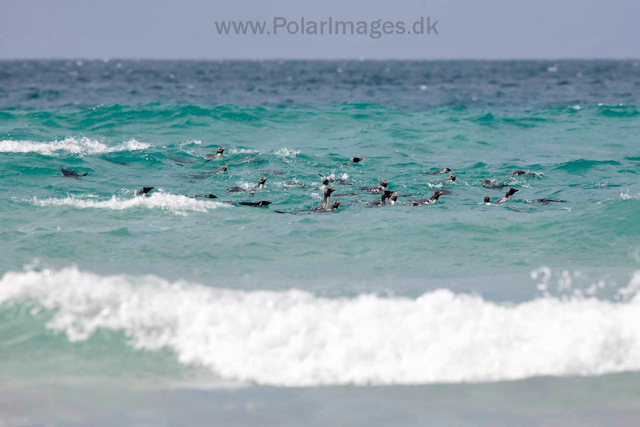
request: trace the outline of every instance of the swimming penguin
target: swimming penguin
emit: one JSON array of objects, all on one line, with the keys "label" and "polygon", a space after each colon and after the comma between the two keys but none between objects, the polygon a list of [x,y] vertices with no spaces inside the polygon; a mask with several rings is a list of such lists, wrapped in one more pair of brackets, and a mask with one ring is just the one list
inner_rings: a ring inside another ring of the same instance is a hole
[{"label": "swimming penguin", "polygon": [[360,157],[354,157],[349,160],[349,163],[358,163],[364,159]]},{"label": "swimming penguin", "polygon": [[261,201],[257,202],[238,202],[239,205],[255,207],[264,207],[269,205],[273,202],[267,201]]},{"label": "swimming penguin", "polygon": [[334,197],[345,197],[356,196],[359,194],[356,192],[354,192],[352,193],[334,194]]},{"label": "swimming penguin", "polygon": [[388,184],[386,180],[382,180],[378,186],[372,187],[361,187],[360,189],[367,192],[372,193],[379,193],[385,191],[387,188]]},{"label": "swimming penguin", "polygon": [[335,190],[336,189],[328,188],[324,190],[324,198],[323,203],[311,209],[310,208],[310,212],[315,212],[325,210],[330,206],[330,197],[331,195]]},{"label": "swimming penguin", "polygon": [[300,214],[321,213],[333,212],[337,210],[339,207],[341,203],[340,201],[335,201],[331,204],[330,209],[324,209],[314,210],[314,209],[307,211],[292,211],[290,212],[277,210],[273,211],[276,213],[283,214],[290,214],[295,215]]},{"label": "swimming penguin", "polygon": [[79,174],[74,170],[70,169],[66,169],[63,167],[61,167],[60,170],[63,176],[65,177],[74,178],[78,178],[83,177],[88,175],[88,173]]},{"label": "swimming penguin", "polygon": [[334,201],[331,205],[330,209],[317,212],[319,213],[323,213],[332,212],[336,211],[339,207],[341,203],[341,201]]},{"label": "swimming penguin", "polygon": [[446,173],[450,173],[451,171],[451,169],[447,168],[443,168],[445,169],[439,170],[434,171],[426,172],[426,174],[431,175],[441,174]]},{"label": "swimming penguin", "polygon": [[393,193],[393,191],[389,190],[384,190],[381,195],[381,199],[373,202],[371,202],[371,205],[378,207],[385,206],[387,205],[387,200],[390,199],[390,198]]},{"label": "swimming penguin", "polygon": [[490,196],[486,195],[484,198],[484,199],[483,203],[486,204],[490,204]]},{"label": "swimming penguin", "polygon": [[212,171],[189,175],[190,178],[195,179],[204,179],[209,175],[217,174],[226,172],[228,168],[227,166],[223,166],[220,168]]},{"label": "swimming penguin", "polygon": [[448,183],[455,182],[457,177],[456,176],[455,174],[451,174],[447,179],[437,181],[435,182]]},{"label": "swimming penguin", "polygon": [[155,188],[153,187],[143,187],[141,190],[140,189],[136,195],[144,195],[149,193]]},{"label": "swimming penguin", "polygon": [[223,166],[218,169],[213,171],[208,172],[205,174],[217,174],[226,172],[228,168],[228,166]]},{"label": "swimming penguin", "polygon": [[222,156],[225,150],[225,147],[219,147],[216,152],[217,153],[205,154],[205,158],[209,159],[206,161],[208,162],[218,158]]},{"label": "swimming penguin", "polygon": [[259,179],[257,187],[258,190],[260,190],[265,188],[265,184],[268,179],[269,178],[265,177],[260,179]]},{"label": "swimming penguin", "polygon": [[412,200],[410,204],[408,205],[413,206],[418,206],[426,204],[432,204],[436,203],[439,198],[444,193],[441,191],[435,191],[431,197],[430,199],[420,199]]},{"label": "swimming penguin", "polygon": [[208,194],[206,195],[196,195],[192,197],[197,198],[203,198],[214,199],[219,198],[216,195],[212,194]]},{"label": "swimming penguin", "polygon": [[391,205],[395,205],[397,203],[398,193],[394,192],[389,199],[389,202],[387,202]]},{"label": "swimming penguin", "polygon": [[519,191],[518,189],[513,188],[509,188],[506,193],[504,197],[499,200],[498,201],[499,204],[504,203],[510,200],[515,193]]},{"label": "swimming penguin", "polygon": [[433,193],[431,197],[427,202],[429,204],[435,203],[439,198],[440,196],[444,195],[444,192],[440,191],[437,191]]},{"label": "swimming penguin", "polygon": [[[259,179],[258,184],[256,190],[260,190],[265,188],[265,182],[269,179],[266,177]],[[227,192],[244,192],[248,191],[241,187],[231,187],[227,189]]]}]

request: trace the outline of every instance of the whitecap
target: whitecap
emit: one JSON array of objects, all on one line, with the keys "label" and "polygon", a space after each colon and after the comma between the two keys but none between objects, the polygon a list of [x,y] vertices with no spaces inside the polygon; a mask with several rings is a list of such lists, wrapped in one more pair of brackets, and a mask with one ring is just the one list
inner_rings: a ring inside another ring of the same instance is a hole
[{"label": "whitecap", "polygon": [[299,154],[302,152],[300,150],[296,150],[285,148],[283,148],[278,150],[273,154],[285,158],[294,158]]},{"label": "whitecap", "polygon": [[54,198],[38,199],[37,197],[27,200],[37,206],[45,207],[50,206],[66,206],[81,209],[96,209],[123,210],[139,208],[166,210],[175,213],[183,214],[188,211],[200,212],[204,212],[221,207],[231,207],[231,205],[219,202],[197,199],[181,195],[176,195],[160,192],[156,192],[147,197],[143,196],[135,197],[125,197],[113,196],[109,199],[105,200],[97,200],[84,197],[71,196],[64,198]]},{"label": "whitecap", "polygon": [[47,142],[42,142],[19,140],[6,140],[0,141],[0,152],[11,153],[37,153],[48,156],[55,156],[62,152],[81,155],[87,155],[129,151],[137,151],[149,148],[149,144],[139,142],[133,139],[114,146],[108,145],[93,139],[84,137],[79,139],[69,137],[63,140],[59,140]]},{"label": "whitecap", "polygon": [[205,367],[224,379],[279,386],[313,386],[329,384],[415,384],[503,381],[539,376],[585,376],[640,370],[640,297],[631,293],[640,289],[640,271],[630,281],[626,302],[615,302],[577,295],[563,298],[545,297],[517,304],[505,305],[485,300],[479,296],[453,293],[449,290],[434,290],[415,299],[362,294],[353,298],[323,298],[300,290],[280,291],[246,291],[208,287],[183,281],[172,283],[157,277],[101,276],[72,267],[57,271],[8,272],[0,281],[0,304],[30,303],[52,313],[46,328],[63,333],[72,342],[86,341],[100,329],[123,332],[134,348],[150,351],[170,349],[181,363]]}]

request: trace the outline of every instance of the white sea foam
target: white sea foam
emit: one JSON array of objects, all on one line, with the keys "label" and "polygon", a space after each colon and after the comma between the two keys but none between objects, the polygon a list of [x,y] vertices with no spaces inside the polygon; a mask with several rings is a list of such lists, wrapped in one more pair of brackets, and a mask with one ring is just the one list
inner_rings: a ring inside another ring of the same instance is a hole
[{"label": "white sea foam", "polygon": [[283,148],[278,150],[273,154],[285,158],[294,158],[299,154],[302,152],[300,150],[296,150],[285,148]]},{"label": "white sea foam", "polygon": [[624,193],[620,193],[620,199],[614,199],[610,198],[602,200],[597,201],[595,205],[600,205],[609,204],[617,201],[618,200],[635,200],[640,199],[640,194],[630,194],[628,190]]},{"label": "white sea foam", "polygon": [[232,154],[272,154],[284,158],[294,158],[302,152],[299,150],[295,150],[287,148],[282,148],[274,151],[270,151],[251,149],[240,149],[232,148],[228,151]]},{"label": "white sea foam", "polygon": [[[0,304],[29,303],[53,312],[47,327],[65,334],[71,342],[84,341],[100,329],[123,331],[136,349],[156,350],[170,348],[181,363],[207,367],[223,378],[282,386],[310,386],[326,384],[410,384],[444,382],[478,382],[508,380],[537,376],[594,375],[640,369],[640,297],[632,296],[624,302],[613,302],[590,298],[542,298],[510,306],[485,301],[480,297],[439,290],[426,293],[417,299],[363,295],[353,298],[326,299],[301,291],[244,291],[212,288],[185,282],[170,283],[157,277],[100,276],[69,268],[56,272],[8,272],[0,281]],[[628,288],[633,291],[640,287],[640,272],[636,272]]]},{"label": "white sea foam", "polygon": [[629,194],[628,189],[626,193],[621,193],[620,196],[622,200],[625,200],[636,199],[640,198],[640,194],[638,194],[632,195],[634,194]]},{"label": "white sea foam", "polygon": [[237,186],[245,190],[250,191],[248,190],[253,190],[257,188],[257,184],[245,181],[246,180],[241,179],[237,181],[236,182],[236,186]]},{"label": "white sea foam", "polygon": [[200,140],[188,140],[180,144],[180,146],[193,145],[201,145],[202,143],[202,141]]},{"label": "white sea foam", "polygon": [[[337,175],[335,174],[337,173],[333,172],[329,175],[323,176],[322,179],[328,179],[331,181],[338,181],[342,180],[347,181],[349,180],[349,175],[346,173],[342,173],[341,175]],[[318,183],[314,182],[313,185],[317,185],[321,183]]]},{"label": "white sea foam", "polygon": [[62,152],[83,155],[100,154],[127,151],[132,151],[143,150],[149,148],[149,144],[139,142],[133,139],[114,146],[108,145],[93,139],[84,137],[79,139],[73,138],[67,138],[63,140],[47,142],[24,141],[6,140],[0,141],[0,152],[23,153],[29,153],[33,152],[49,156],[54,156]]},{"label": "white sea foam", "polygon": [[250,149],[238,149],[232,148],[228,151],[232,154],[254,154],[261,153],[261,151],[260,150]]},{"label": "white sea foam", "polygon": [[39,199],[35,197],[28,200],[37,206],[68,206],[80,209],[99,209],[122,210],[138,208],[159,209],[170,211],[176,213],[183,214],[188,211],[204,212],[221,207],[231,207],[231,205],[223,203],[207,200],[191,198],[183,195],[176,195],[160,192],[154,192],[148,197],[143,196],[125,197],[113,196],[109,199],[105,200],[95,200],[94,196],[93,198],[71,196],[64,198],[57,198]]}]

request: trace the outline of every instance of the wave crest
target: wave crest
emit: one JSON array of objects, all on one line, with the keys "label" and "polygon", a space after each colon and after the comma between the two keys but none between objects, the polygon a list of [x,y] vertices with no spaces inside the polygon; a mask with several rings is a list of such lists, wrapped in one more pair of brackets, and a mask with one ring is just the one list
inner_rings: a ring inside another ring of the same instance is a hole
[{"label": "wave crest", "polygon": [[73,154],[84,155],[103,154],[108,153],[128,151],[137,151],[149,148],[149,144],[139,142],[133,139],[114,146],[107,145],[98,141],[84,137],[79,139],[73,138],[67,138],[63,140],[47,142],[21,141],[7,140],[0,141],[0,152],[11,153],[37,153],[48,156],[55,156],[61,152],[65,152]]},{"label": "wave crest", "polygon": [[68,206],[81,209],[99,209],[122,210],[138,208],[159,209],[170,211],[176,213],[184,213],[187,211],[204,212],[221,207],[231,207],[231,205],[219,202],[204,200],[200,200],[182,195],[176,195],[160,192],[151,194],[149,197],[140,196],[128,198],[123,198],[114,196],[107,200],[93,200],[70,196],[62,199],[58,198],[39,199],[35,197],[29,201],[38,206]]},{"label": "wave crest", "polygon": [[[612,302],[589,298],[559,299],[548,297],[510,306],[485,301],[480,297],[439,290],[426,293],[417,299],[380,297],[372,295],[335,299],[321,298],[302,291],[244,291],[212,288],[185,282],[170,283],[158,277],[97,276],[72,267],[58,271],[7,273],[0,281],[0,304],[34,302],[54,313],[46,327],[65,333],[71,342],[86,340],[99,329],[124,331],[135,348],[149,350],[172,349],[181,363],[205,366],[224,378],[271,385],[308,386],[327,384],[411,384],[443,382],[475,382],[509,380],[545,375],[594,375],[640,369],[640,298],[634,297],[627,302]],[[638,271],[628,289],[640,287],[640,275]]]}]

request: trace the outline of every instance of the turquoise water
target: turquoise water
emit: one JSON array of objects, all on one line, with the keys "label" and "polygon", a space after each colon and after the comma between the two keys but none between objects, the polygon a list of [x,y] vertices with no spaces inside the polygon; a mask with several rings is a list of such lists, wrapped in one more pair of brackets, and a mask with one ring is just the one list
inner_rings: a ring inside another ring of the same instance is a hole
[{"label": "turquoise water", "polygon": [[[487,382],[543,376],[590,375],[640,370],[640,335],[635,329],[640,316],[634,291],[640,284],[640,156],[639,68],[632,62],[567,62],[551,73],[544,62],[345,63],[119,63],[56,62],[4,63],[0,118],[0,274],[0,341],[8,353],[0,362],[5,379],[63,377],[98,378],[138,376],[157,381],[216,384],[226,381],[289,386]],[[342,197],[339,210],[328,214],[276,214],[310,209],[321,202],[320,176],[343,177],[354,184],[333,186],[337,193],[359,192],[357,197]],[[375,208],[366,204],[378,198],[359,189],[384,180],[401,196],[397,205]],[[431,206],[407,206],[413,198],[427,198],[440,188],[453,191]],[[253,186],[263,175],[268,178],[265,191],[227,194],[228,186]],[[497,201],[509,187],[520,189],[509,203],[482,205],[485,194]],[[442,182],[448,175],[428,175],[424,172],[448,167],[458,176],[454,183]],[[225,202],[271,200],[268,208],[253,208]],[[62,176],[60,166],[89,174],[76,180]],[[224,156],[208,163],[203,156],[225,146]],[[143,185],[156,187],[149,197],[134,195]],[[506,185],[500,189],[484,188],[486,179]],[[218,199],[196,199],[184,196],[211,193]],[[541,197],[563,202],[545,204],[530,202]],[[205,174],[226,164],[226,174]],[[360,164],[347,163],[353,155],[365,158]],[[295,179],[307,188],[283,185]],[[527,170],[525,175],[510,177],[514,170]]]}]

